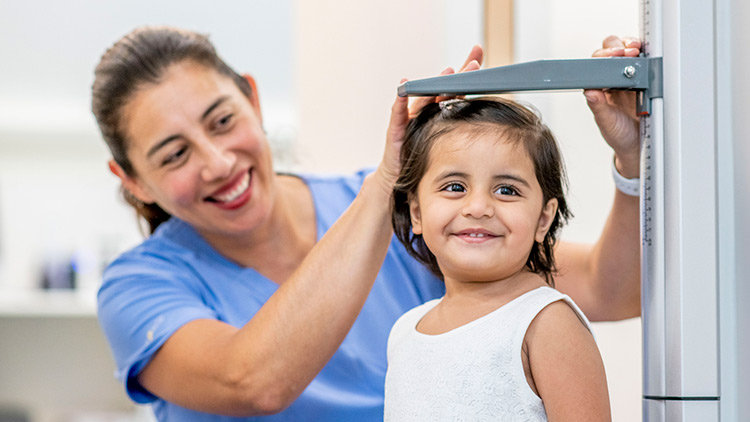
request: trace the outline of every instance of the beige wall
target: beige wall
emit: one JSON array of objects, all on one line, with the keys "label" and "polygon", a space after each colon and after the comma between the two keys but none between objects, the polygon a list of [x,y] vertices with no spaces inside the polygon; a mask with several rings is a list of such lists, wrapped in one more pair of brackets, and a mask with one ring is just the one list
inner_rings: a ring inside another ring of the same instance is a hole
[{"label": "beige wall", "polygon": [[364,1],[324,0],[315,2],[296,1],[294,6],[296,55],[295,80],[299,114],[296,153],[302,169],[328,172],[349,171],[377,164],[381,156],[389,114],[401,78],[413,79],[435,75],[447,66],[459,66],[473,45],[481,42],[481,1],[413,0],[408,1],[392,0]]}]

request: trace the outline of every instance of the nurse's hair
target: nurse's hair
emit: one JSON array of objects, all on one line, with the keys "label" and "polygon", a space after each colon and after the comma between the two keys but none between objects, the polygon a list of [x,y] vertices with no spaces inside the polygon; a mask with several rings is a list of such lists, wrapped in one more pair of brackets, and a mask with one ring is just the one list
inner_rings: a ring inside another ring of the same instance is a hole
[{"label": "nurse's hair", "polygon": [[[229,67],[218,55],[214,47],[205,35],[185,30],[169,27],[147,27],[139,27],[125,35],[104,53],[95,69],[95,77],[92,89],[92,110],[104,140],[107,144],[114,160],[128,176],[135,176],[135,171],[127,155],[129,144],[124,128],[122,111],[124,107],[137,91],[147,85],[158,85],[162,80],[164,74],[170,66],[186,61],[190,61],[207,67],[231,78],[240,90],[249,98],[252,94],[252,89],[248,81]],[[151,234],[163,222],[170,218],[169,214],[156,204],[144,204],[123,188],[122,193],[125,199],[148,224]]]},{"label": "nurse's hair", "polygon": [[553,274],[556,270],[553,252],[559,230],[572,215],[568,208],[565,196],[567,182],[561,154],[554,136],[538,115],[527,108],[515,102],[498,97],[462,100],[449,100],[428,105],[408,123],[404,142],[401,148],[401,172],[393,190],[392,201],[392,223],[396,236],[404,245],[409,253],[426,266],[437,276],[442,277],[436,258],[428,248],[421,235],[415,235],[412,231],[409,201],[417,198],[418,187],[430,163],[430,152],[438,139],[455,130],[495,134],[507,141],[523,147],[533,163],[536,177],[542,191],[544,205],[552,198],[557,199],[558,208],[543,242],[534,242],[525,265],[531,271],[544,277],[549,285],[554,286]]}]

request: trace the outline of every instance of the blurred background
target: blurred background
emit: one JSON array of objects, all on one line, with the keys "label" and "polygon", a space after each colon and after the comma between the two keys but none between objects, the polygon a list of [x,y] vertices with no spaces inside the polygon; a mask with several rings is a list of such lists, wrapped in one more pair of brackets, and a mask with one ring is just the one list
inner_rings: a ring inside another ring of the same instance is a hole
[{"label": "blurred background", "polygon": [[[341,173],[378,164],[391,105],[401,78],[415,79],[434,75],[447,66],[459,67],[474,43],[487,47],[489,66],[547,58],[588,57],[608,34],[638,36],[638,1],[576,0],[561,2],[550,0],[433,0],[321,1],[279,0],[201,2],[184,0],[75,1],[28,0],[23,2],[0,1],[0,283],[0,421],[149,421],[149,410],[132,405],[113,376],[114,364],[95,318],[95,297],[103,264],[141,239],[134,213],[120,199],[117,180],[106,168],[109,156],[90,112],[90,89],[97,59],[113,42],[136,26],[147,24],[175,25],[209,34],[220,54],[235,70],[252,74],[258,82],[264,125],[275,150],[278,171]],[[570,180],[570,203],[576,218],[563,231],[564,240],[594,242],[603,225],[615,190],[610,176],[611,152],[600,137],[581,92],[519,94],[515,97],[538,108],[562,145]],[[596,334],[605,361],[615,422],[641,420],[640,320],[595,324]]]}]

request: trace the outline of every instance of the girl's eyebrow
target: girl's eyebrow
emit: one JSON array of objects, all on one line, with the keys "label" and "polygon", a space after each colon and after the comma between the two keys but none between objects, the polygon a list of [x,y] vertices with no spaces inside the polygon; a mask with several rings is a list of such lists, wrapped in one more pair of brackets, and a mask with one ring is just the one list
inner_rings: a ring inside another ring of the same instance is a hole
[{"label": "girl's eyebrow", "polygon": [[527,187],[530,187],[530,184],[523,178],[519,176],[512,174],[498,174],[493,177],[494,179],[499,180],[511,180],[519,183]]},{"label": "girl's eyebrow", "polygon": [[436,178],[436,180],[443,180],[443,179],[455,177],[460,178],[467,178],[468,176],[467,174],[462,172],[448,170],[443,173],[439,174]]},{"label": "girl's eyebrow", "polygon": [[[512,174],[498,174],[492,177],[494,178],[492,179],[500,181],[505,180],[511,180],[516,182],[526,187],[530,187],[530,185],[523,177]],[[467,173],[462,172],[458,171],[447,170],[447,171],[438,175],[435,180],[440,181],[449,178],[455,177],[464,179],[469,177]]]},{"label": "girl's eyebrow", "polygon": [[[148,150],[146,157],[149,158],[153,155],[160,149],[181,136],[179,135],[172,135],[168,137],[157,143]],[[214,110],[220,105],[231,97],[227,96],[222,96],[212,103],[204,112],[201,117],[201,120],[205,120],[210,114]]]}]

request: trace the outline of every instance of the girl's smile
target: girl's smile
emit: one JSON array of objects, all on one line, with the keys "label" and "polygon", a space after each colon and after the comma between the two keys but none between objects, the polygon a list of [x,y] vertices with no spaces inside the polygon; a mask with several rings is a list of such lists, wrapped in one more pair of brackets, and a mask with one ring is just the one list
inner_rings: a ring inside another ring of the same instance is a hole
[{"label": "girl's smile", "polygon": [[456,236],[460,239],[466,242],[471,243],[484,243],[495,239],[500,237],[500,235],[491,232],[491,231],[480,228],[472,228],[468,229],[462,230],[454,234]]}]

